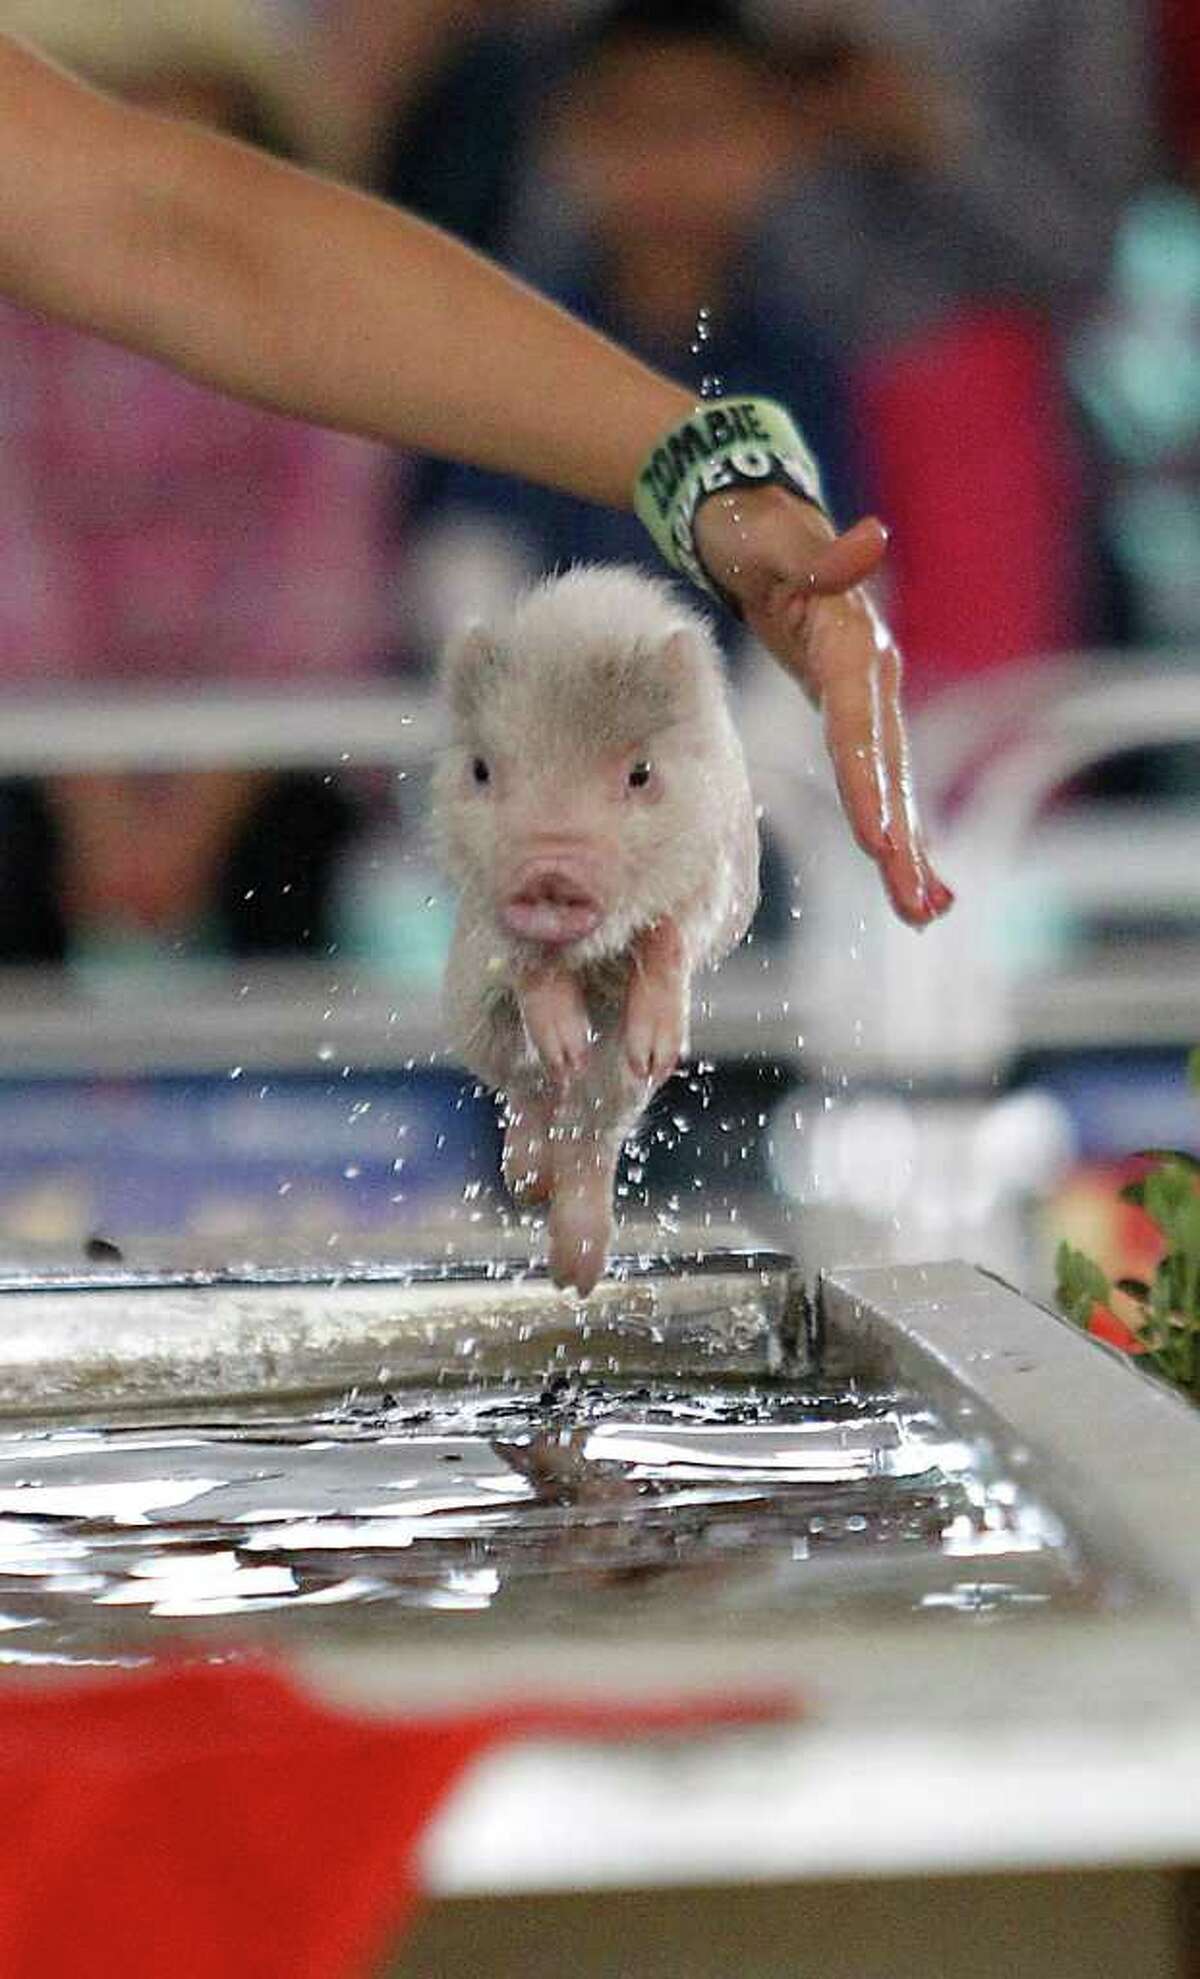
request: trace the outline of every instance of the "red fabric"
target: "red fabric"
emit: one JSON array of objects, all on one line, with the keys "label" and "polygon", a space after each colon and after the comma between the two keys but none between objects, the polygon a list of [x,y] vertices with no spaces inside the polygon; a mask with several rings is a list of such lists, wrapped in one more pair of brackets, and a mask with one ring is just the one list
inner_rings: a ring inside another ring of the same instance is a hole
[{"label": "red fabric", "polygon": [[960,678],[1061,650],[1077,642],[1079,481],[1050,335],[1034,316],[1017,310],[981,309],[959,313],[920,338],[870,361],[858,381],[863,429],[870,434],[877,506],[893,532],[889,554],[890,616],[906,657],[909,694],[915,699]]},{"label": "red fabric", "polygon": [[6,1686],[0,1692],[0,1969],[1,1979],[164,1979],[331,1979],[364,1971],[392,1941],[420,1898],[413,1853],[427,1823],[474,1755],[496,1742],[522,1733],[617,1736],[627,1732],[678,1731],[780,1715],[779,1704],[706,1703],[625,1711],[601,1707],[527,1708],[401,1721],[353,1716],[314,1702],[277,1670],[261,1664],[180,1665],[46,1687]]}]

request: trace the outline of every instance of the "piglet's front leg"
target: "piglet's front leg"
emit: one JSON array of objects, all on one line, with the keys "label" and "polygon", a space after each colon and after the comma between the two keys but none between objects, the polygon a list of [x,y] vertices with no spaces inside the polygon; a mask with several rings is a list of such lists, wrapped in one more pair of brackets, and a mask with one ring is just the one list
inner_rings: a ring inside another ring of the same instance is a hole
[{"label": "piglet's front leg", "polygon": [[552,961],[524,973],[517,985],[517,1001],[530,1044],[550,1079],[561,1088],[585,1068],[591,1037],[589,1018],[580,980],[559,963]]},{"label": "piglet's front leg", "polygon": [[626,1060],[635,1077],[658,1089],[674,1071],[686,1047],[690,985],[690,969],[684,941],[677,924],[666,915],[636,936],[631,953],[632,966],[627,990],[622,1030]]}]

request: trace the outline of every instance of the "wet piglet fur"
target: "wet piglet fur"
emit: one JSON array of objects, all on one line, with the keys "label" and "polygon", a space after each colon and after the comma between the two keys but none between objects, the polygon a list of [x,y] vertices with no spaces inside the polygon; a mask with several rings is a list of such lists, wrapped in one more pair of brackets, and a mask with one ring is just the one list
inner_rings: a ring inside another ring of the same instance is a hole
[{"label": "wet piglet fur", "polygon": [[505,1180],[518,1203],[548,1205],[550,1262],[555,1281],[587,1295],[603,1271],[611,1243],[614,1176],[621,1144],[686,1049],[692,972],[720,961],[745,934],[757,900],[758,839],[746,768],[723,688],[721,659],[706,623],[666,585],[621,567],[579,567],[528,590],[499,623],[470,627],[450,643],[442,666],[452,734],[435,781],[434,821],[443,862],[460,895],[445,989],[451,1041],[456,1054],[505,1103]]}]

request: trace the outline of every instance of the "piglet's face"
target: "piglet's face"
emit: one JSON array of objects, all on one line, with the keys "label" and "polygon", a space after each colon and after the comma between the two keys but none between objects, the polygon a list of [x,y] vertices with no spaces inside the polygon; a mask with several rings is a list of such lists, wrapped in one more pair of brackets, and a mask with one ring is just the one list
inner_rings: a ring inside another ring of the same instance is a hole
[{"label": "piglet's face", "polygon": [[683,646],[617,654],[602,647],[557,666],[530,667],[477,636],[465,644],[447,672],[456,737],[440,772],[435,810],[447,865],[458,882],[518,941],[595,956],[620,951],[635,930],[677,907],[702,881],[712,845],[705,827],[705,731],[701,708],[690,688],[691,663]]},{"label": "piglet's face", "polygon": [[495,750],[490,757],[475,753],[468,768],[472,801],[493,833],[490,891],[498,918],[510,936],[552,947],[562,947],[591,938],[627,903],[653,835],[653,818],[665,792],[662,766],[634,749],[577,754],[569,775],[554,774]]}]

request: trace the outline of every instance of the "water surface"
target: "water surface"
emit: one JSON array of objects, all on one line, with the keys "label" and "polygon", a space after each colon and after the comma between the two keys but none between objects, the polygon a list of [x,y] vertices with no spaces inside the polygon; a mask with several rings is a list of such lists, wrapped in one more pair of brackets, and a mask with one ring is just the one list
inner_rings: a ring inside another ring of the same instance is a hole
[{"label": "water surface", "polygon": [[182,1633],[223,1641],[302,1635],[336,1608],[403,1632],[637,1628],[760,1625],[804,1610],[904,1607],[975,1625],[1051,1604],[1090,1602],[1094,1591],[1055,1517],[1001,1472],[986,1450],[950,1434],[913,1397],[865,1392],[851,1383],[808,1389],[739,1380],[622,1385],[559,1376],[547,1385],[361,1392],[222,1420],[210,1412],[128,1424],[20,1429],[0,1436],[0,1659],[14,1662],[143,1656]]}]

